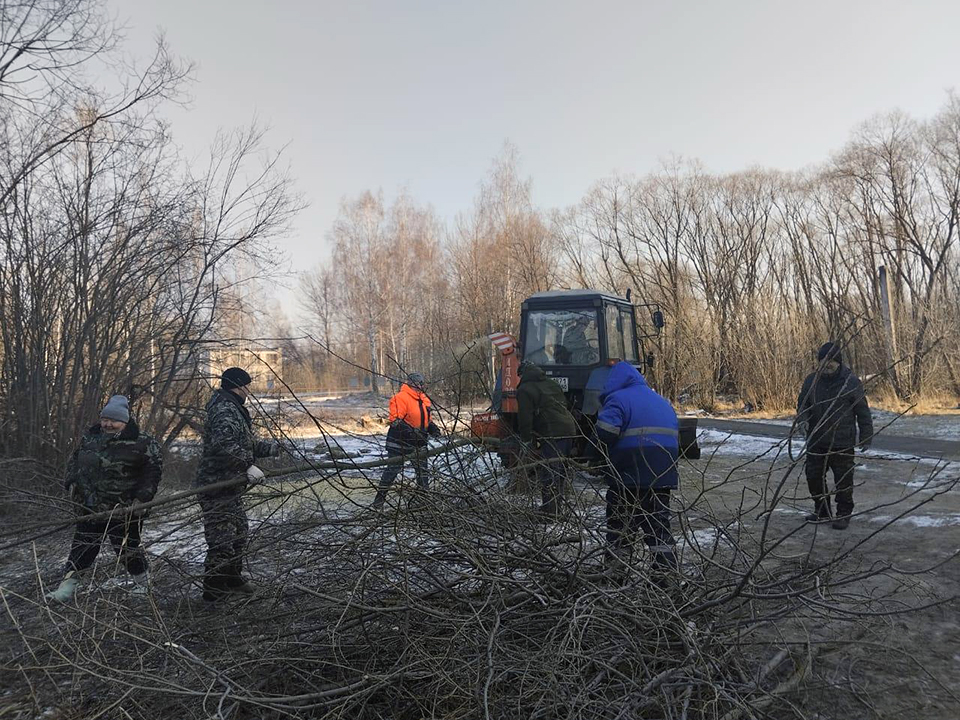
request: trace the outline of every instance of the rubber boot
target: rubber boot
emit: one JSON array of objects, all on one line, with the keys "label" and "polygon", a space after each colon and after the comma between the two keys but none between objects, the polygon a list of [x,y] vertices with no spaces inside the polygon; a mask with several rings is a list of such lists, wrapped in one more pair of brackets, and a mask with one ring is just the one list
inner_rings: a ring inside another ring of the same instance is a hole
[{"label": "rubber boot", "polygon": [[619,583],[625,580],[630,569],[631,553],[631,547],[627,546],[618,546],[608,545],[604,553],[604,574],[610,581]]},{"label": "rubber boot", "polygon": [[64,577],[56,590],[46,594],[45,598],[49,601],[64,603],[71,601],[74,597],[80,581],[79,574],[75,571],[69,571]]},{"label": "rubber boot", "polygon": [[203,584],[203,600],[210,602],[215,602],[225,597],[229,591],[226,584],[226,579],[221,573],[208,573],[204,575]]},{"label": "rubber boot", "polygon": [[134,582],[134,586],[130,592],[134,595],[146,595],[149,591],[149,577],[148,573],[145,569],[142,573],[130,575]]},{"label": "rubber boot", "polygon": [[539,509],[539,513],[544,520],[551,520],[556,519],[559,515],[559,504],[556,490],[552,484],[542,484],[541,489],[542,506]]},{"label": "rubber boot", "polygon": [[809,514],[805,517],[806,521],[811,522],[824,522],[830,520],[832,516],[831,501],[828,499],[815,502],[814,512]]},{"label": "rubber boot", "polygon": [[841,530],[845,530],[849,527],[850,521],[850,516],[842,516],[834,520],[832,524],[833,529]]},{"label": "rubber boot", "polygon": [[672,549],[653,550],[653,560],[650,578],[654,585],[662,590],[669,591],[681,589],[682,585],[679,573],[679,562],[675,553]]},{"label": "rubber boot", "polygon": [[226,575],[226,586],[229,592],[246,595],[254,595],[257,587],[242,577],[242,560],[237,559],[228,566],[228,572]]},{"label": "rubber boot", "polygon": [[371,506],[373,509],[378,510],[382,509],[386,499],[387,495],[387,488],[379,488]]}]

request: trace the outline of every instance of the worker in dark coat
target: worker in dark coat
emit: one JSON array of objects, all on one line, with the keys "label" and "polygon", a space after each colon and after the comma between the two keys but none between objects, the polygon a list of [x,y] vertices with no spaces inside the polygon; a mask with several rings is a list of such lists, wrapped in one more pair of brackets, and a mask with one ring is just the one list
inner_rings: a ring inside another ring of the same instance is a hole
[{"label": "worker in dark coat", "polygon": [[671,490],[678,488],[679,422],[675,411],[669,402],[650,388],[638,370],[632,364],[622,361],[612,367],[600,397],[601,405],[596,424],[596,439],[608,460],[607,523],[608,561],[629,560],[633,550],[634,537],[640,532],[653,557],[654,570],[661,571],[676,567],[675,542],[671,532],[670,507]]},{"label": "worker in dark coat", "polygon": [[[426,462],[423,452],[428,443],[428,437],[440,437],[440,430],[432,418],[432,402],[425,392],[426,382],[422,373],[414,372],[407,375],[407,381],[390,400],[388,420],[390,424],[385,444],[388,458],[409,458],[413,466],[418,487],[426,490],[429,485]],[[383,506],[389,489],[401,472],[406,460],[387,466],[382,475],[376,496],[372,505],[376,510]]]},{"label": "worker in dark coat", "polygon": [[560,386],[546,375],[540,367],[526,362],[519,367],[520,379],[517,391],[518,411],[517,415],[518,433],[532,457],[548,461],[537,464],[537,475],[541,486],[542,504],[540,511],[545,516],[554,517],[559,514],[566,478],[561,458],[570,457],[573,439],[578,433],[576,421],[567,406],[567,400]]},{"label": "worker in dark coat", "polygon": [[198,498],[202,513],[207,550],[203,588],[204,600],[216,601],[230,593],[253,594],[256,590],[242,575],[243,558],[248,536],[248,522],[242,498],[246,485],[263,481],[264,473],[254,464],[257,459],[281,454],[277,442],[256,439],[251,417],[245,405],[252,379],[244,369],[233,367],[225,370],[221,377],[221,388],[215,391],[206,405],[202,452],[195,483],[198,489],[240,477],[246,481],[227,488],[199,493]]},{"label": "worker in dark coat", "polygon": [[832,527],[843,530],[848,527],[853,509],[854,449],[858,444],[863,452],[870,447],[873,435],[872,417],[862,383],[849,367],[843,365],[841,348],[835,343],[829,341],[818,350],[818,368],[805,379],[797,401],[797,424],[806,431],[806,449],[805,472],[809,490],[814,503],[814,511],[807,519],[811,521],[825,521],[832,518],[831,503],[826,478],[827,471],[832,470],[836,489],[836,514]]},{"label": "worker in dark coat", "polygon": [[[121,395],[113,395],[101,412],[100,421],[86,432],[68,463],[65,486],[77,508],[77,525],[63,580],[57,589],[47,595],[48,599],[65,603],[73,598],[82,576],[94,563],[105,537],[109,538],[116,554],[135,582],[138,591],[147,591],[147,560],[141,544],[141,535],[144,519],[142,514],[132,515],[123,511],[131,505],[148,502],[154,498],[162,473],[161,448],[154,438],[140,430],[130,411],[127,398]],[[117,513],[108,517],[89,521],[88,516],[110,512]]]},{"label": "worker in dark coat", "polygon": [[576,318],[571,327],[567,328],[563,335],[562,342],[557,346],[556,355],[556,364],[587,365],[596,363],[599,359],[598,347],[590,342],[597,343],[595,320],[591,321],[591,316],[584,314]]}]

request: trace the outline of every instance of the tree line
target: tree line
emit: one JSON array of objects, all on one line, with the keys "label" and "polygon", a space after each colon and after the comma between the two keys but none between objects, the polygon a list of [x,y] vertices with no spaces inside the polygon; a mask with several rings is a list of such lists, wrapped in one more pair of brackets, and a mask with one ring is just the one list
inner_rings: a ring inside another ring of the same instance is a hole
[{"label": "tree line", "polygon": [[[651,348],[657,357],[652,379],[668,397],[713,408],[722,396],[733,395],[757,408],[790,409],[817,347],[828,338],[843,342],[849,359],[877,390],[907,403],[939,394],[960,395],[960,266],[956,240],[960,215],[960,99],[951,94],[935,117],[917,121],[897,111],[865,122],[827,163],[799,173],[756,168],[724,175],[711,174],[699,162],[672,161],[646,176],[613,176],[597,182],[577,205],[561,211],[541,209],[533,202],[531,181],[520,178],[516,150],[509,148],[496,160],[472,207],[446,228],[431,209],[404,194],[388,205],[380,192],[345,200],[329,237],[333,249],[331,261],[302,277],[302,293],[314,344],[379,376],[400,377],[406,367],[445,379],[471,341],[492,331],[517,332],[521,300],[538,290],[593,287],[622,294],[630,287],[636,301],[660,305],[668,324]],[[888,289],[890,320],[884,322],[882,284]]]},{"label": "tree line", "polygon": [[261,272],[269,242],[285,229],[300,203],[277,156],[264,152],[262,131],[252,126],[212,139],[207,164],[198,169],[185,162],[160,111],[182,101],[192,66],[174,57],[160,37],[146,66],[136,67],[122,61],[122,34],[100,0],[24,0],[0,5],[0,428],[0,452],[9,455],[60,459],[111,392],[131,396],[144,427],[169,443],[195,418],[200,399],[204,349],[223,336],[223,326],[244,285]]},{"label": "tree line", "polygon": [[[819,342],[839,338],[859,372],[902,401],[960,391],[960,267],[956,241],[960,192],[960,99],[950,94],[936,116],[922,121],[895,112],[869,121],[827,163],[799,174],[760,169],[716,176],[697,163],[674,161],[645,176],[614,176],[598,181],[574,207],[553,211],[536,205],[531,181],[521,176],[517,151],[510,147],[494,162],[470,208],[445,224],[430,206],[404,193],[391,202],[372,191],[344,201],[329,235],[331,260],[300,280],[309,321],[306,334],[278,315],[271,329],[285,351],[284,376],[295,385],[342,385],[349,376],[366,375],[375,390],[415,368],[448,389],[463,390],[464,368],[475,379],[467,394],[482,395],[491,378],[490,352],[479,340],[492,331],[517,332],[521,300],[540,290],[586,286],[624,294],[662,307],[668,325],[649,348],[658,356],[651,380],[670,398],[710,407],[732,394],[757,407],[787,408]],[[60,458],[109,393],[129,394],[146,429],[169,443],[196,419],[204,395],[205,349],[227,340],[263,334],[248,321],[249,288],[275,265],[272,241],[285,232],[301,204],[278,155],[265,152],[263,134],[255,125],[213,138],[205,166],[185,162],[161,111],[184,100],[192,67],[172,54],[161,37],[143,67],[121,62],[122,35],[99,0],[26,0],[4,4],[0,40],[0,438],[0,453]],[[883,289],[890,298],[889,323],[883,317]]]}]

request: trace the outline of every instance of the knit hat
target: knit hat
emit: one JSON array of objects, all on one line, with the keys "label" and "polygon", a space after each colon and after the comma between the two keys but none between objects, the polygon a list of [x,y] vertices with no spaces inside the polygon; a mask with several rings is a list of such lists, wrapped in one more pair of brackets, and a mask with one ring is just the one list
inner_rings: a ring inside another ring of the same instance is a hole
[{"label": "knit hat", "polygon": [[413,372],[408,374],[407,379],[408,384],[415,389],[422,390],[425,386],[426,381],[424,376],[418,372]]},{"label": "knit hat", "polygon": [[129,422],[130,418],[129,403],[128,399],[124,396],[120,395],[113,395],[109,400],[100,413],[100,418],[106,418],[125,423]]},{"label": "knit hat", "polygon": [[830,341],[821,346],[817,354],[818,361],[833,360],[842,365],[842,354],[840,346],[837,343]]},{"label": "knit hat", "polygon": [[224,389],[231,389],[243,387],[250,384],[252,380],[251,376],[244,370],[238,367],[229,367],[221,374],[221,387]]}]

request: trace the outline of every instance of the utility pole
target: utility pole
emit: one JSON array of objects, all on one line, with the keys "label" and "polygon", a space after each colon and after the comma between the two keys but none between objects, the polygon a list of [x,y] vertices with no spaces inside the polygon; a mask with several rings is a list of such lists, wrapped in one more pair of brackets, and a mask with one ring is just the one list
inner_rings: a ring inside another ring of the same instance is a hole
[{"label": "utility pole", "polygon": [[885,331],[885,342],[887,366],[887,371],[897,395],[901,396],[896,364],[898,358],[895,323],[890,300],[890,281],[885,266],[879,266],[879,273],[880,295]]},{"label": "utility pole", "polygon": [[488,324],[487,343],[489,346],[489,365],[490,379],[489,386],[492,392],[496,382],[496,361],[497,349],[490,341],[490,337],[493,333],[493,326],[492,319],[488,319]]}]

